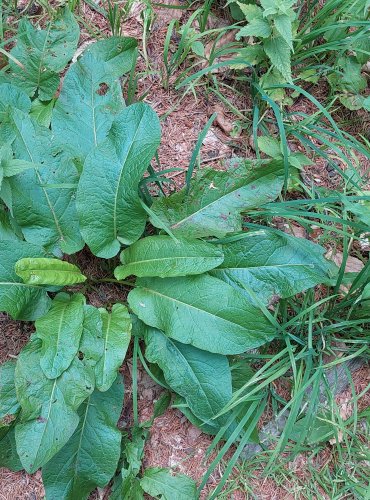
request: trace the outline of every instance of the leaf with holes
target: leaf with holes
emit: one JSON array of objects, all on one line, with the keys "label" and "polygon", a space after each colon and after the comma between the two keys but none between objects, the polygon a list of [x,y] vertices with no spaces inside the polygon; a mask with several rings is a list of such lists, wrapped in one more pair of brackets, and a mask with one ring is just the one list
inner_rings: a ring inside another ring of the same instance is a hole
[{"label": "leaf with holes", "polygon": [[71,65],[65,76],[61,92],[52,113],[52,130],[63,146],[70,150],[71,155],[81,160],[96,146],[105,140],[115,117],[124,108],[124,104],[119,77],[130,71],[135,62],[137,49],[137,43],[133,38],[112,37],[91,45],[75,63]]},{"label": "leaf with holes", "polygon": [[55,19],[51,21],[45,30],[35,28],[27,18],[23,17],[20,21],[17,36],[17,45],[11,50],[11,54],[21,65],[10,59],[12,82],[24,90],[28,95],[32,96],[37,92],[38,97],[44,101],[50,100],[54,95],[59,85],[59,73],[67,65],[76,50],[79,39],[79,27],[73,15],[68,9],[64,9]]},{"label": "leaf with holes", "polygon": [[193,179],[188,193],[186,188],[166,198],[161,198],[154,202],[152,207],[155,217],[151,217],[152,224],[161,228],[168,228],[176,235],[187,237],[200,237],[213,236],[222,237],[228,234],[242,229],[241,211],[254,208],[273,200],[279,195],[283,185],[283,164],[280,160],[258,163],[246,162],[227,171],[218,171],[208,168],[200,171]]}]

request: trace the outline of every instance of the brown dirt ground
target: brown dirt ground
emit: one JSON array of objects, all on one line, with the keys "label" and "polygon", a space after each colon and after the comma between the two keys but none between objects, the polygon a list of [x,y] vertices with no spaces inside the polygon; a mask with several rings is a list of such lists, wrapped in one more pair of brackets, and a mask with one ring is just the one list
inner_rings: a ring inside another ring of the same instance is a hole
[{"label": "brown dirt ground", "polygon": [[[157,171],[175,167],[186,170],[193,149],[200,132],[213,112],[217,111],[219,115],[203,143],[201,163],[222,169],[222,161],[234,155],[253,157],[253,151],[248,136],[230,137],[230,131],[238,120],[215,96],[198,89],[196,97],[191,92],[184,96],[170,86],[165,90],[161,84],[163,44],[169,20],[174,16],[189,16],[185,11],[157,9],[147,48],[152,73],[146,74],[144,58],[139,58],[138,71],[143,73],[138,82],[138,94],[147,94],[146,100],[162,118],[162,141],[159,150],[160,166],[156,165]],[[205,460],[206,451],[212,439],[192,426],[177,409],[169,409],[154,422],[145,451],[144,467],[155,466],[172,467],[175,471],[185,473],[199,482],[211,459]],[[31,476],[23,472],[14,473],[0,468],[0,500],[42,500],[44,493],[40,470]],[[34,329],[31,324],[12,321],[0,312],[0,362],[16,357]],[[256,472],[249,485],[258,499],[274,499],[278,500],[296,498],[289,490],[289,483],[282,485],[269,478],[263,478],[261,472]],[[146,374],[143,369],[139,369],[138,381],[140,420],[146,420],[151,416],[154,402],[162,391]],[[89,303],[98,306],[124,300],[126,296],[125,288],[104,284],[88,294]],[[305,174],[317,185],[331,187],[339,185],[339,178],[328,169],[324,161],[319,159]],[[141,4],[136,2],[131,16],[123,25],[123,34],[142,40]],[[79,13],[88,24],[100,29],[104,34],[109,32],[106,20],[82,1]],[[80,266],[84,269],[89,269],[89,275],[98,278],[104,276],[97,260],[84,250],[77,257]],[[223,95],[236,107],[245,111],[252,108],[249,94],[237,94],[225,88]],[[354,114],[338,109],[337,116],[356,123],[356,132],[363,133],[369,120],[368,115]],[[357,395],[370,383],[370,370],[366,366],[353,375]],[[128,403],[122,416],[126,425],[130,423],[130,359],[123,369],[127,383],[126,399]],[[301,456],[287,466],[305,479],[307,464],[305,456]],[[351,415],[351,393],[349,389],[336,399],[347,416]],[[291,110],[309,113],[313,110],[311,102],[301,98]],[[216,486],[222,474],[222,467],[214,472],[204,493],[203,498]],[[282,380],[277,382],[275,390],[287,399],[290,397],[289,384]],[[227,497],[231,500],[241,500],[249,498],[243,485]],[[183,185],[184,177],[182,171],[167,175],[174,180],[174,188]],[[320,100],[325,98],[325,90],[320,85],[310,91]],[[359,402],[360,409],[368,408],[370,402],[369,391]],[[87,30],[82,29],[81,47],[89,43],[91,36]],[[322,452],[320,459],[323,463],[331,460],[331,452],[329,447]],[[370,167],[368,161],[361,160],[362,174],[370,176]],[[91,499],[102,499],[107,495],[102,491],[92,493]],[[271,415],[268,411],[262,418],[265,423]],[[54,6],[61,2],[48,2]],[[177,0],[166,2],[180,4]],[[291,144],[293,150],[299,146]]]}]

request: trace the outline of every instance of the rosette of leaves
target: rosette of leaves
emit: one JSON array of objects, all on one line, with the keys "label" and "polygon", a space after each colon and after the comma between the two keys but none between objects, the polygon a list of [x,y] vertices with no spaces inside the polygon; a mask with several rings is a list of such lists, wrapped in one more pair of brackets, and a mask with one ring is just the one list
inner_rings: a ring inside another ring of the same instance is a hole
[{"label": "rosette of leaves", "polygon": [[[291,66],[291,54],[293,50],[293,42],[296,30],[295,22],[297,17],[294,7],[296,0],[261,0],[258,5],[254,2],[232,2],[232,13],[236,16],[237,20],[244,20],[248,23],[240,29],[236,35],[237,40],[243,39],[244,40],[253,39],[254,43],[241,53],[247,59],[252,55],[252,60],[256,60],[256,41],[261,48],[265,56],[270,62],[274,71],[272,76],[273,80],[269,79],[269,84],[274,83],[292,83]],[[259,50],[258,61],[262,63],[261,52]]]},{"label": "rosette of leaves", "polygon": [[[32,112],[36,97],[10,82],[0,85],[0,133],[5,140],[1,155],[0,280],[0,310],[17,320],[35,321],[35,332],[16,359],[0,366],[0,465],[32,473],[41,467],[47,499],[85,499],[95,487],[104,487],[115,477],[112,498],[143,498],[144,493],[163,498],[197,498],[193,480],[156,467],[143,472],[141,465],[148,422],[123,432],[117,425],[123,408],[124,384],[120,372],[134,336],[135,352],[139,349],[151,374],[175,395],[174,405],[205,432],[216,435],[222,426],[238,441],[246,431],[244,415],[249,410],[245,404],[237,414],[221,412],[232,396],[254,373],[237,356],[279,338],[279,331],[264,312],[272,299],[289,297],[330,278],[333,269],[318,245],[267,229],[243,233],[243,211],[257,208],[279,197],[284,181],[283,159],[241,162],[225,171],[201,169],[184,189],[167,197],[157,197],[150,207],[141,189],[143,177],[160,142],[159,119],[147,103],[125,104],[119,78],[131,70],[136,57],[136,42],[128,38],[115,37],[92,44],[67,70],[59,97],[53,100],[48,121]],[[107,269],[114,269],[114,276],[104,278],[123,288],[122,300],[98,309],[89,303],[89,286],[99,287],[98,281],[80,271],[77,254],[72,265],[68,256],[87,246],[95,256],[110,260]],[[258,439],[257,432],[248,430],[249,439]],[[152,229],[147,231],[149,214]]]},{"label": "rosette of leaves", "polygon": [[370,111],[370,97],[365,93],[368,86],[366,77],[361,72],[362,64],[355,55],[340,57],[336,62],[336,66],[333,72],[328,75],[328,81],[332,89],[338,97],[339,101],[348,109],[353,110],[365,109],[366,111]]}]

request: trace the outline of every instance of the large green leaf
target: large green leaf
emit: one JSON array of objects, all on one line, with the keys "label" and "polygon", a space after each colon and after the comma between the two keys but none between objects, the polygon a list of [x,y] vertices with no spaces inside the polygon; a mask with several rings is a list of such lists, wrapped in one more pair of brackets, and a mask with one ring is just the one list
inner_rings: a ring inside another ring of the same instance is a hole
[{"label": "large green leaf", "polygon": [[31,101],[27,95],[20,89],[8,83],[0,84],[0,122],[3,122],[6,117],[11,109],[19,109],[27,113],[31,110]]},{"label": "large green leaf", "polygon": [[235,242],[223,245],[225,256],[224,262],[216,269],[211,271],[212,275],[236,287],[247,295],[249,288],[263,302],[267,304],[272,300],[289,297],[328,280],[336,270],[332,263],[324,258],[325,251],[322,247],[302,238],[297,238],[277,231],[261,230],[246,234],[243,238]]},{"label": "large green leaf", "polygon": [[21,470],[22,466],[16,451],[14,432],[14,425],[20,406],[17,399],[14,379],[15,365],[15,361],[8,361],[0,365],[0,467],[5,467],[14,470]]},{"label": "large green leaf", "polygon": [[246,209],[256,207],[275,199],[281,191],[283,183],[283,174],[282,163],[279,159],[262,165],[245,164],[227,171],[218,171],[208,168],[200,171],[193,180],[189,192],[185,189],[168,197],[159,199],[153,204],[152,209],[155,215],[151,220],[152,224],[161,228],[170,228],[175,235],[182,235],[186,237],[194,237],[215,236],[222,237],[229,233],[241,230],[241,212]]},{"label": "large green leaf", "polygon": [[199,418],[205,421],[210,420],[221,411],[231,398],[232,394],[231,373],[227,357],[198,349],[190,345],[183,344],[168,337],[159,330],[148,328],[145,337],[146,349],[145,356],[151,363],[157,363],[162,370],[167,383],[174,391],[184,397],[192,412]]},{"label": "large green leaf", "polygon": [[36,29],[26,17],[21,18],[18,29],[16,46],[12,49],[11,54],[24,66],[21,67],[10,59],[10,65],[14,79],[14,84],[24,89],[28,95],[33,96],[36,91],[40,100],[48,100],[52,98],[59,85],[59,72],[64,69],[76,50],[79,38],[79,27],[74,17],[69,10],[65,9],[62,14],[50,22],[46,30]]},{"label": "large green leaf", "polygon": [[159,496],[163,500],[195,500],[198,498],[196,485],[195,481],[186,475],[180,474],[172,475],[169,469],[153,467],[146,469],[140,483],[143,490],[150,495],[155,497]]},{"label": "large green leaf", "polygon": [[16,263],[15,270],[16,274],[22,278],[25,283],[32,284],[43,284],[63,286],[85,282],[86,278],[81,272],[78,267],[68,262],[50,258],[23,258]]},{"label": "large green leaf", "polygon": [[[9,212],[7,211],[0,205],[0,241],[4,241],[6,240],[10,241],[19,240],[19,236],[16,231],[13,225],[14,221],[11,216]],[[22,239],[22,235],[21,236]]]},{"label": "large green leaf", "polygon": [[40,368],[41,354],[41,341],[37,338],[33,338],[20,353],[16,366],[15,381],[18,399],[22,408],[21,415],[21,422],[17,423],[15,432],[18,454],[25,469],[30,473],[35,471],[50,460],[67,442],[74,432],[80,419],[76,411],[80,405],[92,392],[94,388],[94,379],[92,371],[87,369],[80,360],[76,357],[69,368],[57,379],[51,380],[46,377]]},{"label": "large green leaf", "polygon": [[135,275],[141,277],[149,277],[153,276],[164,277],[171,277],[201,274],[218,266],[223,260],[223,255],[222,251],[214,245],[198,240],[190,240],[180,239],[176,241],[169,237],[162,235],[146,237],[138,241],[121,253],[121,261],[123,265],[116,268],[114,274],[117,279],[123,279],[130,275]]},{"label": "large green leaf", "polygon": [[33,320],[41,316],[46,313],[50,306],[51,302],[44,287],[22,283],[20,278],[16,274],[14,270],[15,265],[18,260],[25,257],[41,257],[45,256],[44,250],[40,247],[18,240],[5,240],[0,242],[0,310],[9,313],[14,319]]},{"label": "large green leaf", "polygon": [[[230,420],[231,412],[216,419],[205,421],[197,417],[192,411],[189,405],[184,397],[176,396],[173,403],[173,407],[178,408],[187,418],[191,423],[201,429],[205,433],[212,435],[216,435],[225,424],[225,420],[229,422],[228,428],[224,430],[224,438],[227,439],[230,437],[240,421],[247,412],[250,407],[251,403],[250,401],[242,402],[234,411],[234,419],[231,423]],[[234,392],[242,388],[254,374],[253,369],[244,361],[240,360],[230,361],[230,363],[232,382],[232,390]],[[259,438],[257,428],[252,433],[249,440],[257,443]],[[245,424],[244,428],[246,431],[250,424],[250,420]]]},{"label": "large green leaf", "polygon": [[253,306],[250,301],[231,286],[216,278],[206,275],[188,277],[158,279],[152,278],[140,278],[137,283],[138,287],[130,292],[128,298],[129,304],[136,315],[147,324],[162,330],[170,337],[183,343],[190,344],[207,351],[223,354],[237,354],[259,346],[271,340],[275,335],[275,330],[259,309]]},{"label": "large green leaf", "polygon": [[67,293],[59,293],[54,299],[51,307],[47,314],[37,320],[35,324],[37,335],[42,341],[40,365],[47,378],[54,379],[58,377],[69,367],[78,351],[83,328],[85,297],[81,294],[68,295]]},{"label": "large green leaf", "polygon": [[75,207],[75,191],[73,187],[64,187],[63,184],[77,183],[78,173],[75,167],[52,142],[52,135],[49,129],[35,125],[31,120],[29,116],[20,111],[16,110],[12,112],[14,137],[13,149],[17,158],[29,161],[35,164],[42,164],[43,167],[30,170],[9,179],[13,197],[13,211],[15,219],[21,228],[25,238],[29,242],[43,245],[53,251],[62,251],[66,253],[74,253],[81,249],[84,243],[80,234]]},{"label": "large green leaf", "polygon": [[0,426],[1,424],[1,420],[5,417],[14,416],[18,411],[20,407],[17,398],[15,388],[14,380],[15,362],[11,361],[8,361],[0,365]]},{"label": "large green leaf", "polygon": [[132,325],[130,315],[126,307],[121,304],[114,304],[111,313],[103,309],[100,310],[102,319],[103,327],[104,349],[103,355],[95,366],[96,382],[96,387],[101,391],[107,391],[116,378],[117,372],[123,361],[127,351],[130,342]]},{"label": "large green leaf", "polygon": [[122,409],[124,392],[122,376],[118,375],[116,380],[107,392],[102,393],[96,390],[80,407],[78,411],[80,422],[74,434],[68,442],[43,468],[43,482],[45,487],[47,499],[70,500],[84,500],[95,487],[104,487],[115,473],[120,455],[121,439],[121,434],[116,425]]},{"label": "large green leaf", "polygon": [[121,86],[118,78],[131,70],[136,58],[137,43],[133,38],[111,37],[94,44],[83,54],[81,58],[70,67],[65,76],[62,89],[52,114],[52,129],[63,145],[70,149],[75,157],[83,160],[91,150],[105,139],[112,124],[114,118],[124,107]]},{"label": "large green leaf", "polygon": [[150,162],[160,142],[160,127],[158,117],[146,103],[137,103],[126,108],[114,121],[107,141],[96,149],[87,157],[80,180],[77,193],[77,204],[82,235],[93,253],[99,257],[110,258],[116,255],[120,249],[120,243],[131,244],[139,238],[144,230],[147,217],[146,213],[141,204],[138,192],[139,183]]},{"label": "large green leaf", "polygon": [[88,364],[94,367],[103,355],[104,349],[103,325],[100,310],[90,305],[85,305],[84,308],[83,329],[80,343],[79,350],[83,357],[83,362]]},{"label": "large green leaf", "polygon": [[9,428],[7,433],[2,437],[0,437],[0,467],[4,467],[13,471],[18,471],[23,469],[23,468],[16,450],[15,434],[15,430],[14,425]]}]

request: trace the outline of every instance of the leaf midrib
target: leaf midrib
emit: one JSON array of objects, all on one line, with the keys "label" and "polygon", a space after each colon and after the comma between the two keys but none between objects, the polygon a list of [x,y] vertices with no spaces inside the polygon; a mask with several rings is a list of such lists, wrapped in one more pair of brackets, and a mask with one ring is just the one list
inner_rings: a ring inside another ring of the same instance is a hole
[{"label": "leaf midrib", "polygon": [[208,209],[214,205],[235,192],[245,188],[251,184],[253,182],[257,182],[261,180],[261,178],[263,178],[271,174],[273,172],[269,172],[254,181],[251,181],[243,185],[224,194],[215,200],[200,208],[196,211],[184,218],[174,224],[171,225],[171,229],[175,229],[178,228],[188,220],[192,218],[198,214],[199,213],[207,209]]},{"label": "leaf midrib", "polygon": [[138,264],[150,262],[157,262],[169,260],[169,261],[173,260],[190,259],[212,260],[221,258],[219,257],[221,256],[210,256],[199,255],[195,256],[179,256],[158,258],[154,258],[142,260],[138,260],[127,263],[123,263],[122,266],[126,266],[125,267]]},{"label": "leaf midrib", "polygon": [[[173,346],[180,355],[181,357],[185,362],[189,369],[193,374],[201,389],[201,393],[203,394],[203,398],[207,401],[208,406],[211,410],[212,416],[214,416],[214,412],[206,394],[200,381],[192,367],[188,361],[185,357],[177,347],[171,338],[164,335],[165,336],[167,341],[173,345]],[[185,398],[186,400],[186,396],[184,396]],[[195,411],[194,414],[196,414]]]},{"label": "leaf midrib", "polygon": [[277,265],[269,265],[271,266],[265,265],[246,266],[236,267],[228,267],[230,266],[222,267],[221,266],[211,271],[226,270],[246,270],[263,269],[280,268],[299,267],[308,267],[313,268],[318,267],[314,265],[316,264],[281,264]]},{"label": "leaf midrib", "polygon": [[132,139],[129,147],[127,153],[124,158],[120,163],[121,167],[114,198],[113,221],[113,234],[116,239],[118,234],[117,225],[117,214],[118,194],[120,185],[124,170],[125,165],[132,149],[140,128],[145,115],[145,111],[143,111],[138,124],[134,135]]},{"label": "leaf midrib", "polygon": [[46,430],[47,427],[49,423],[52,406],[52,403],[55,390],[57,386],[57,379],[55,379],[53,385],[49,400],[48,408],[48,412],[46,417],[46,421],[44,426],[36,453],[34,462],[37,462],[37,458],[38,458],[41,447]]},{"label": "leaf midrib", "polygon": [[18,282],[0,282],[0,286],[10,286],[14,285],[17,286],[21,286],[33,288],[40,289],[41,291],[42,287],[43,286],[36,285],[32,285],[24,283]]},{"label": "leaf midrib", "polygon": [[106,361],[107,361],[108,353],[107,347],[108,343],[108,339],[109,335],[113,311],[110,315],[108,312],[108,316],[107,325],[105,338],[104,345],[104,354],[103,358],[102,377],[102,384],[104,387],[105,381]]},{"label": "leaf midrib", "polygon": [[149,292],[150,293],[157,295],[164,298],[164,299],[171,300],[180,304],[205,314],[214,318],[216,318],[232,325],[235,327],[236,326],[246,330],[246,327],[237,323],[231,321],[215,314],[200,308],[179,300],[167,295],[165,295],[152,289],[145,287],[138,287]]},{"label": "leaf midrib", "polygon": [[[48,204],[50,211],[52,214],[57,231],[59,234],[61,241],[65,241],[63,232],[62,231],[52,205],[49,197],[44,187],[42,187],[42,180],[37,167],[34,168],[34,169],[38,179],[40,188],[41,188],[44,193],[44,195]],[[18,126],[14,120],[14,122],[16,127],[19,135],[23,143],[32,162],[35,163],[33,156],[26,142],[23,137],[23,136]]]}]

